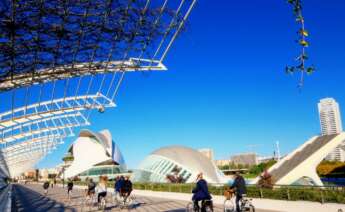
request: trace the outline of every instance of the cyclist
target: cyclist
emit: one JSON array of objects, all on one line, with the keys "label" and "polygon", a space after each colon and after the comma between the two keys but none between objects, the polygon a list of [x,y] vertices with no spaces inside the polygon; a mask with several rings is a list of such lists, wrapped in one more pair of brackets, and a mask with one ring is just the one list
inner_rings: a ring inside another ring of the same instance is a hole
[{"label": "cyclist", "polygon": [[96,184],[94,183],[92,177],[89,181],[88,185],[87,196],[89,196],[91,199],[92,197],[95,193]]},{"label": "cyclist", "polygon": [[115,196],[120,194],[120,191],[123,184],[124,178],[122,175],[121,177],[117,177],[115,182],[114,189]]},{"label": "cyclist", "polygon": [[[208,190],[208,188],[206,180],[203,179],[203,173],[199,173],[197,176],[197,180],[196,187],[192,190],[193,195],[192,199],[194,203],[194,209],[195,211],[199,211],[199,207],[200,209],[198,202],[200,201],[211,200],[212,198]],[[205,211],[204,205],[202,204],[201,212]]]},{"label": "cyclist", "polygon": [[98,204],[100,204],[101,200],[101,198],[105,198],[107,194],[107,182],[106,178],[105,178],[101,176],[100,175],[100,179],[98,184],[96,188],[97,194],[98,194],[97,196]]},{"label": "cyclist", "polygon": [[234,189],[234,190],[236,194],[236,211],[238,212],[242,211],[241,210],[239,205],[240,201],[246,193],[246,186],[244,178],[241,176],[240,172],[236,172],[235,177],[235,179],[231,187],[229,188]]},{"label": "cyclist", "polygon": [[124,180],[120,189],[121,193],[121,195],[124,199],[124,202],[126,202],[126,200],[131,193],[133,189],[132,188],[132,183],[129,179],[129,176],[125,176]]}]

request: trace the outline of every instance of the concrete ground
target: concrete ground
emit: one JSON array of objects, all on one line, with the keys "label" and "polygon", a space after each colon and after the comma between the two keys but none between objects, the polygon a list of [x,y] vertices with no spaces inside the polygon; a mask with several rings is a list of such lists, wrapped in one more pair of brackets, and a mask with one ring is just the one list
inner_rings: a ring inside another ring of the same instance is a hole
[{"label": "concrete ground", "polygon": [[[41,184],[34,184],[22,185],[16,184],[14,186],[14,190],[13,194],[15,198],[13,202],[17,208],[17,211],[26,211],[30,212],[39,211],[39,212],[48,211],[98,211],[96,207],[83,207],[84,197],[84,190],[77,187],[73,191],[71,200],[68,200],[66,190],[59,186],[53,188],[49,188],[47,197],[43,195],[43,189]],[[166,211],[167,212],[184,212],[188,201],[167,199],[166,198],[152,197],[139,195],[134,193],[135,200],[132,207],[129,210],[133,211],[144,212]],[[110,195],[108,194],[106,211],[122,211],[119,207],[115,206],[111,201]],[[222,205],[216,205],[216,211],[219,212],[223,211]],[[273,212],[268,210],[255,210],[258,212]],[[129,209],[122,209],[127,210]]]}]

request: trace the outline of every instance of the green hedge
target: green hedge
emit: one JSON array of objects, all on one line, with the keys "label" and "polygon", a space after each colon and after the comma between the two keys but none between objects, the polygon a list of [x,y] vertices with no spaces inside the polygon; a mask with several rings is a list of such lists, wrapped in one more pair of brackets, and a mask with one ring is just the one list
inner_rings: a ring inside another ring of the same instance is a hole
[{"label": "green hedge", "polygon": [[[320,188],[316,187],[294,186],[281,186],[277,188],[271,189],[265,189],[259,188],[255,186],[247,186],[247,196],[254,198],[261,198],[281,200],[290,200],[294,201],[301,200],[319,202],[325,202],[340,203],[345,204],[345,187],[330,187]],[[191,193],[196,184],[179,184],[157,183],[134,183],[133,186],[134,189],[143,190],[159,191],[168,192]],[[209,185],[209,190],[212,195],[223,195],[225,186],[217,186]],[[74,185],[86,185],[86,183],[82,181],[74,181]],[[108,187],[113,187],[113,182],[108,182]]]},{"label": "green hedge", "polygon": [[[301,200],[318,202],[322,202],[345,203],[345,187],[331,187],[321,188],[315,187],[293,186],[280,186],[279,188],[269,189],[265,189],[259,188],[255,186],[247,186],[247,193],[248,197],[257,198],[261,198],[281,200],[290,200],[294,201]],[[196,184],[170,184],[138,183],[134,183],[134,189],[144,190],[161,191],[169,192],[190,193],[195,185]],[[209,190],[212,195],[223,195],[225,186],[214,186],[210,185]]]}]

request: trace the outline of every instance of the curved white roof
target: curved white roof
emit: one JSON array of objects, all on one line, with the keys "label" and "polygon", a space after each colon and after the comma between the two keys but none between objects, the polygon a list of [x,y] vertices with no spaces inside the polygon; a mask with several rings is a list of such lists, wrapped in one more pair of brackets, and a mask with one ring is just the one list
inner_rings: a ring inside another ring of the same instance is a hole
[{"label": "curved white roof", "polygon": [[65,172],[65,177],[69,178],[77,175],[87,170],[100,163],[111,160],[121,165],[124,165],[124,160],[122,155],[117,145],[112,140],[111,134],[108,130],[104,130],[97,133],[87,130],[82,130],[78,138],[69,149],[69,152],[73,151],[72,156],[73,154],[74,159],[70,167],[67,168]]},{"label": "curved white roof", "polygon": [[152,153],[152,155],[156,155],[164,157],[176,162],[186,167],[191,171],[196,174],[202,172],[204,177],[215,183],[222,182],[224,181],[224,176],[220,172],[213,162],[201,153],[191,148],[182,146],[167,146],[169,147],[164,147],[157,150]]}]

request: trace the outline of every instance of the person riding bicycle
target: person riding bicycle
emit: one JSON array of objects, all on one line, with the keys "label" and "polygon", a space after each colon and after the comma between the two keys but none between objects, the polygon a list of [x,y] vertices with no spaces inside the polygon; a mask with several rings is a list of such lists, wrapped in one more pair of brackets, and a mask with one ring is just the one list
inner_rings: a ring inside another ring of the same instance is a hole
[{"label": "person riding bicycle", "polygon": [[241,175],[240,172],[236,172],[235,177],[235,179],[231,187],[230,188],[234,190],[236,194],[236,211],[238,212],[242,211],[241,210],[239,205],[240,201],[246,193],[246,184],[244,179]]},{"label": "person riding bicycle", "polygon": [[120,195],[120,191],[122,187],[124,181],[124,177],[122,176],[118,177],[117,177],[115,182],[114,189],[115,196]]},{"label": "person riding bicycle", "polygon": [[133,189],[132,187],[132,183],[129,179],[129,176],[125,176],[124,180],[120,189],[120,195],[125,198],[123,199],[126,201],[127,198],[131,193]]},{"label": "person riding bicycle", "polygon": [[[194,203],[195,210],[198,211],[199,211],[199,207],[200,209],[198,202],[200,201],[211,200],[212,198],[208,190],[207,181],[203,179],[203,174],[201,173],[199,173],[197,177],[197,181],[196,186],[192,191],[193,195],[192,199]],[[205,211],[205,208],[203,208],[204,206],[202,205],[201,211]]]},{"label": "person riding bicycle", "polygon": [[87,195],[90,197],[95,194],[95,192],[96,184],[94,183],[92,177],[89,181],[88,186]]},{"label": "person riding bicycle", "polygon": [[107,183],[105,178],[101,176],[100,175],[100,179],[98,184],[96,188],[97,194],[98,194],[97,196],[98,204],[100,203],[101,199],[101,198],[105,198],[107,194]]}]

